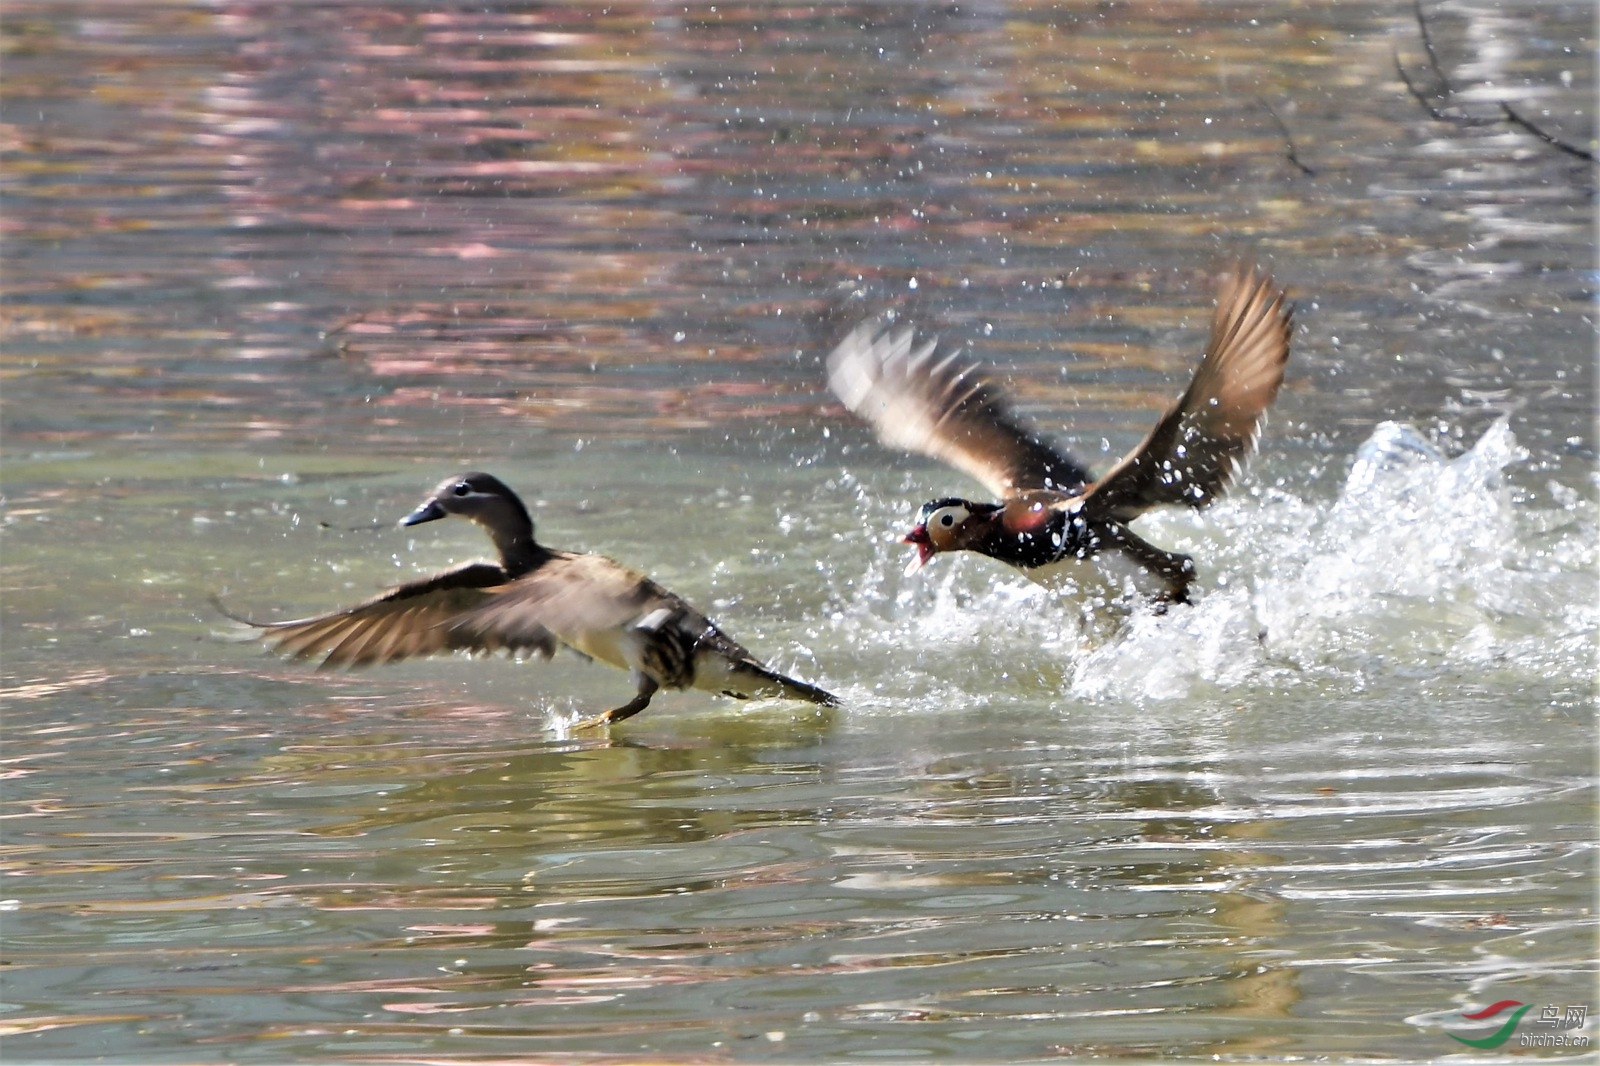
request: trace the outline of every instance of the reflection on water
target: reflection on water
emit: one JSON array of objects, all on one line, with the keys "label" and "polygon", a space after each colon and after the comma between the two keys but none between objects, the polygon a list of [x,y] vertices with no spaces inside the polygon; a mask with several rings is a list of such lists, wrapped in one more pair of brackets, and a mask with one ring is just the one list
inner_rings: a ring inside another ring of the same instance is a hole
[{"label": "reflection on water", "polygon": [[[1393,79],[1394,52],[1420,57],[1412,11],[1354,3],[1318,11],[1181,5],[489,6],[252,5],[195,8],[11,3],[4,24],[4,536],[5,1032],[8,1057],[430,1060],[568,1056],[785,1061],[870,1054],[991,1061],[1078,1055],[1435,1057],[1474,1006],[1588,1003],[1593,988],[1595,544],[1592,171],[1509,127],[1435,124]],[[1101,470],[1140,436],[1194,362],[1212,267],[1235,252],[1260,254],[1302,299],[1289,383],[1241,490],[1204,515],[1151,515],[1141,532],[1198,560],[1203,595],[1194,607],[1093,619],[983,558],[944,558],[909,580],[894,532],[955,474],[880,448],[824,396],[819,358],[856,314],[905,302],[996,363],[1027,411]],[[589,663],[433,660],[365,674],[317,674],[232,643],[206,596],[282,614],[319,611],[482,551],[474,531],[391,526],[428,484],[470,464],[523,491],[550,544],[617,556],[698,602],[771,660],[847,696],[837,712],[671,694],[609,737],[564,730],[627,682]],[[1593,127],[1592,11],[1554,4],[1430,11],[1435,44],[1465,107],[1511,102],[1580,143]],[[1294,166],[1269,105],[1315,173]]]},{"label": "reflection on water", "polygon": [[[814,369],[785,354],[819,344],[810,322],[847,278],[899,299],[911,281],[960,337],[978,335],[1032,403],[1073,409],[1086,437],[1123,430],[1126,409],[1158,405],[1191,356],[1168,341],[1209,295],[1199,273],[1233,252],[1261,253],[1308,302],[1291,411],[1336,440],[1406,408],[1514,406],[1543,433],[1570,430],[1594,389],[1582,295],[1589,290],[1589,171],[1504,131],[1439,129],[1392,82],[1392,40],[1413,48],[1415,27],[1387,7],[1253,15],[1134,5],[840,8],[761,19],[745,10],[668,15],[652,7],[396,10],[345,3],[324,11],[224,4],[215,15],[23,6],[7,30],[13,199],[27,220],[10,253],[12,351],[39,363],[23,384],[75,419],[14,418],[10,433],[42,441],[142,439],[153,425],[185,427],[189,438],[315,450],[334,432],[373,453],[414,455],[420,420],[614,434],[803,420],[817,405]],[[1497,35],[1497,90],[1584,132],[1593,75],[1562,45],[1589,32],[1587,13],[1551,6],[1546,35]],[[1480,77],[1481,17],[1441,14],[1435,31],[1459,50],[1463,86]],[[1283,159],[1281,135],[1262,104],[1283,115],[1318,171],[1310,180]],[[1350,94],[1372,94],[1373,107],[1351,114]]]}]

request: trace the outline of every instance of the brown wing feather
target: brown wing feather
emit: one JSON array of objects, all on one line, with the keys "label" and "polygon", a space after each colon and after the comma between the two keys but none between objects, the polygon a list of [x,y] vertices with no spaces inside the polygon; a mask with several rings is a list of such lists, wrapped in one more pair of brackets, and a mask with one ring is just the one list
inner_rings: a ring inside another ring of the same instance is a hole
[{"label": "brown wing feather", "polygon": [[636,571],[601,555],[552,552],[550,560],[452,621],[449,628],[462,640],[484,642],[522,642],[540,633],[550,634],[565,643],[577,643],[582,635],[633,626],[657,610],[667,612],[659,617],[678,619],[688,628],[710,627],[710,622],[682,599]]},{"label": "brown wing feather", "polygon": [[481,639],[455,630],[449,623],[495,599],[507,585],[507,575],[500,566],[476,562],[424,579],[403,584],[359,605],[313,618],[273,623],[249,622],[263,630],[262,638],[277,650],[294,659],[322,658],[318,668],[361,667],[447,651],[487,652],[506,649],[552,655],[556,644],[550,633],[526,626],[513,638]]},{"label": "brown wing feather", "polygon": [[962,359],[962,352],[939,353],[935,339],[916,345],[911,327],[887,328],[868,322],[851,331],[826,360],[830,387],[849,410],[873,426],[882,443],[936,458],[972,476],[998,497],[1010,497],[1032,489],[1053,489],[1076,494],[1090,479],[1084,468],[1018,421],[1009,411],[1001,391],[983,379],[973,361]]},{"label": "brown wing feather", "polygon": [[1183,505],[1203,509],[1222,493],[1255,443],[1263,415],[1279,391],[1290,346],[1293,307],[1286,302],[1286,294],[1268,274],[1242,264],[1225,279],[1219,291],[1210,338],[1202,361],[1185,393],[1168,409],[1145,440],[1121,460],[1088,494],[1084,505],[1085,515],[1128,521],[1155,505]]}]

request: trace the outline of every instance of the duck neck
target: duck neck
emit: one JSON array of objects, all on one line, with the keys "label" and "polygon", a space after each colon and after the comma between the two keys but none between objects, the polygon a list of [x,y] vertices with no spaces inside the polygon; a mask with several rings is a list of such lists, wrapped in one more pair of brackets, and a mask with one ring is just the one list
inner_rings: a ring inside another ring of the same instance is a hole
[{"label": "duck neck", "polygon": [[499,554],[502,567],[513,577],[518,577],[535,569],[550,557],[550,552],[535,540],[533,523],[525,510],[519,507],[520,512],[488,525],[488,531]]},{"label": "duck neck", "polygon": [[533,540],[530,534],[526,539],[507,541],[497,538],[497,546],[501,559],[501,566],[513,577],[521,576],[537,568],[550,558],[550,552]]}]

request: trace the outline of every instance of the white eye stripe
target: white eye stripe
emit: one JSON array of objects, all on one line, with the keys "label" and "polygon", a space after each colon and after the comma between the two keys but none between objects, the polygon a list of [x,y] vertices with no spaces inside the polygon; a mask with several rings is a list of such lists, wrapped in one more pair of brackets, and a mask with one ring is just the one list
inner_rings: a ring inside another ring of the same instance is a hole
[{"label": "white eye stripe", "polygon": [[971,515],[967,508],[957,505],[950,505],[938,509],[928,516],[927,526],[945,529],[951,529],[965,521]]}]

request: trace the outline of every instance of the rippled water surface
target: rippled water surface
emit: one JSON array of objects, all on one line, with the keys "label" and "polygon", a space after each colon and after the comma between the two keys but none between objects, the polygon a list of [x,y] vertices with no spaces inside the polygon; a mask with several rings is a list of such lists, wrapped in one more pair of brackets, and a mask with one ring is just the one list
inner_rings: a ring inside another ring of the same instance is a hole
[{"label": "rippled water surface", "polygon": [[[1434,71],[1410,5],[1099,4],[121,5],[9,1],[2,18],[4,799],[0,1029],[6,1061],[746,1060],[1572,1056],[1594,1032],[1535,1020],[1595,1002],[1595,267],[1592,165],[1505,118],[1501,104],[1572,149],[1593,150],[1594,14],[1588,4],[1427,4]],[[1214,267],[1256,255],[1300,301],[1289,379],[1248,476],[1212,511],[1141,519],[1147,538],[1198,558],[1199,602],[1165,612],[1091,613],[982,558],[942,558],[909,579],[896,535],[926,498],[977,490],[957,473],[880,448],[822,390],[821,356],[847,325],[882,306],[912,311],[991,361],[1024,410],[1102,471],[1142,435],[1198,356]],[[627,697],[625,676],[585,662],[422,661],[362,674],[319,674],[246,645],[208,599],[271,618],[321,611],[486,550],[468,525],[392,526],[441,476],[488,468],[527,496],[545,542],[626,559],[699,604],[760,655],[845,697],[837,711],[670,694],[606,735],[570,723]],[[1497,1050],[1474,1048],[1503,1022],[1461,1017],[1504,999],[1535,1007]]]}]

